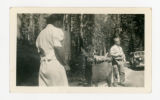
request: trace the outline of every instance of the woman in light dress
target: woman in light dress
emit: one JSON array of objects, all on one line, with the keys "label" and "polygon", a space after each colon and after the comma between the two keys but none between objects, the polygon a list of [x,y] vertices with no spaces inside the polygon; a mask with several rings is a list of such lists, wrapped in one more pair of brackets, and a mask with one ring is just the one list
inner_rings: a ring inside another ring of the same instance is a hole
[{"label": "woman in light dress", "polygon": [[40,62],[39,79],[39,86],[68,86],[68,82],[66,72],[69,68],[65,61],[64,56],[64,51],[62,47],[62,42],[64,38],[64,34],[62,30],[63,24],[63,15],[61,14],[54,14],[56,15],[52,15],[47,19],[47,23],[48,25],[42,30],[37,38],[36,43],[36,47],[38,48],[38,52],[39,52],[41,58]]}]

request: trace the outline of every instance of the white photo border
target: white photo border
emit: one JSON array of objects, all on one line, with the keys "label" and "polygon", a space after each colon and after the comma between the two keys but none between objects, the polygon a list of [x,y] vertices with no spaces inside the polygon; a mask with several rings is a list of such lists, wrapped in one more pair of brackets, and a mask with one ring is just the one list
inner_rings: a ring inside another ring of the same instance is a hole
[{"label": "white photo border", "polygon": [[[35,7],[23,7],[25,8],[18,7],[20,8],[12,7],[14,8],[10,8],[10,92],[16,92],[23,93],[21,92],[30,93],[149,93],[151,92],[152,84],[152,42],[152,9],[150,8],[121,8],[117,7],[113,8],[93,8],[95,7],[88,8],[82,7],[84,8],[75,7],[77,8],[55,8]],[[66,13],[73,14],[144,14],[145,16],[145,66],[144,79],[144,87],[48,87],[28,86],[16,86],[16,59],[17,31],[17,14],[20,13],[40,13],[44,14],[44,13],[48,14],[59,13],[63,13],[68,14]]]}]

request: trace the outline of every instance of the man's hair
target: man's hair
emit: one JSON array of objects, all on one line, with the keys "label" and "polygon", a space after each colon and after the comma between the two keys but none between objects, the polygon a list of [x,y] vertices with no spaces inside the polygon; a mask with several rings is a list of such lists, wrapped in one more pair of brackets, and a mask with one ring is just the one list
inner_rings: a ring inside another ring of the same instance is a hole
[{"label": "man's hair", "polygon": [[113,36],[113,40],[115,43],[118,38],[120,41],[120,37],[119,36],[115,36],[114,38]]},{"label": "man's hair", "polygon": [[50,15],[47,19],[47,24],[52,24],[56,21],[63,21],[64,15],[65,14],[54,14]]}]

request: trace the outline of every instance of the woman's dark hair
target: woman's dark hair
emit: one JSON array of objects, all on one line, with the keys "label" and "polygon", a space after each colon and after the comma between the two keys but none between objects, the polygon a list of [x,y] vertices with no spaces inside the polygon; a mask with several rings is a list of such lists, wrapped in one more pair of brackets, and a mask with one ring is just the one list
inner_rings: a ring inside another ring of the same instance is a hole
[{"label": "woman's dark hair", "polygon": [[47,24],[52,24],[56,21],[63,21],[64,15],[65,14],[53,14],[48,17],[47,18]]}]

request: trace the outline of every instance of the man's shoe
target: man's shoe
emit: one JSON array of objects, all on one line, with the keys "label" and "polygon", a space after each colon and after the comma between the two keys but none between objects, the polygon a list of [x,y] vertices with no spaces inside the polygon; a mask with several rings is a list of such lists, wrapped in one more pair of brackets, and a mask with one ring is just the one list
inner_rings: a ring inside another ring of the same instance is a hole
[{"label": "man's shoe", "polygon": [[113,87],[117,87],[118,85],[118,83],[113,83],[112,85]]}]

